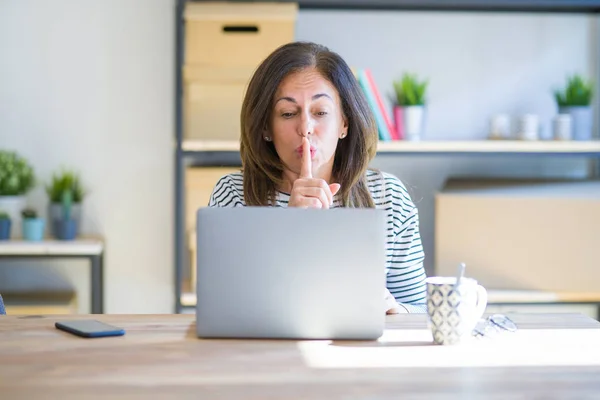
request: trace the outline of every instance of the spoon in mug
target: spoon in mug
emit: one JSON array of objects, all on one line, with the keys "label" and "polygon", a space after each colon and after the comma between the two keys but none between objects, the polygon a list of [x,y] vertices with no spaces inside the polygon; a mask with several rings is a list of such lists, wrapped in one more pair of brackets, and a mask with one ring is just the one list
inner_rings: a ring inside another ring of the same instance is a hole
[{"label": "spoon in mug", "polygon": [[465,271],[466,266],[465,263],[460,263],[458,268],[458,272],[456,281],[455,286],[458,287],[463,276]]}]

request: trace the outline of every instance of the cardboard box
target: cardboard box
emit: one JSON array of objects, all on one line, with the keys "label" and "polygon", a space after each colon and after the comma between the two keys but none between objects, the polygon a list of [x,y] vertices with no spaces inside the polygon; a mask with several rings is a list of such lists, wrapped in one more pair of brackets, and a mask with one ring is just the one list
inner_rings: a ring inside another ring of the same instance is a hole
[{"label": "cardboard box", "polygon": [[455,276],[459,262],[466,262],[466,275],[476,279],[487,288],[549,290],[547,291],[596,292],[600,290],[600,181],[518,181],[450,180],[436,196],[435,205],[435,275]]},{"label": "cardboard box", "polygon": [[195,291],[196,277],[196,214],[198,209],[208,205],[213,189],[220,178],[226,174],[239,172],[241,167],[188,167],[185,172],[185,201],[186,213],[185,219],[190,266],[190,288]]},{"label": "cardboard box", "polygon": [[240,167],[190,167],[186,169],[185,176],[186,230],[195,229],[197,209],[208,205],[212,192],[219,179],[225,175],[232,173],[240,172]]},{"label": "cardboard box", "polygon": [[293,41],[298,10],[297,3],[264,2],[188,2],[184,13],[185,25],[185,56],[184,65],[192,67],[244,67],[253,69],[276,48],[283,44]]},{"label": "cardboard box", "polygon": [[279,3],[187,2],[185,14],[185,48],[183,102],[184,124],[184,135],[185,139],[208,140],[240,140],[240,118],[241,108],[248,83],[259,64],[278,47],[294,40],[296,19],[298,7],[296,3]]},{"label": "cardboard box", "polygon": [[239,141],[241,131],[240,126],[240,117],[243,100],[252,71],[243,68],[225,69],[184,67],[184,99],[183,103],[184,131],[186,139],[208,140],[230,140]]}]

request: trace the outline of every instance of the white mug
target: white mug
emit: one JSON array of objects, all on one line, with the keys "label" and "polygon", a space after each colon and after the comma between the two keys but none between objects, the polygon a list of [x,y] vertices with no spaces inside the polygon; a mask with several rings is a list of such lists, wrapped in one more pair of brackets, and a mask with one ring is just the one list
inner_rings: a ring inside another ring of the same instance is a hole
[{"label": "white mug", "polygon": [[434,342],[438,344],[447,345],[457,344],[471,336],[473,330],[485,311],[487,304],[487,292],[485,288],[478,284],[476,280],[469,278],[461,278],[460,284],[456,287],[456,277],[431,277],[426,279],[427,289],[428,324],[433,336]]}]

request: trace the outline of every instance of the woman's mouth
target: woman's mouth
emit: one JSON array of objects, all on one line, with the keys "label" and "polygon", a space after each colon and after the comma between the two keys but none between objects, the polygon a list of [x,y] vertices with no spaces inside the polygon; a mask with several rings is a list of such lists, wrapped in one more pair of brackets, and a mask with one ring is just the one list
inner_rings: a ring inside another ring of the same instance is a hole
[{"label": "woman's mouth", "polygon": [[[314,157],[316,153],[316,146],[315,148],[312,144],[310,147],[310,151],[311,159],[314,158]],[[303,147],[301,144],[296,150],[296,151],[301,158],[303,155]]]}]

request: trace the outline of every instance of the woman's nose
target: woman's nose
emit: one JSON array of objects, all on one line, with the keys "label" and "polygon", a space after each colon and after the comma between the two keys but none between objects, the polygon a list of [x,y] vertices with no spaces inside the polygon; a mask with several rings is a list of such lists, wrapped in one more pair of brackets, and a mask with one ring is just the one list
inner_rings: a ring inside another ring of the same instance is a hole
[{"label": "woman's nose", "polygon": [[300,131],[301,136],[308,136],[314,134],[314,121],[310,118],[304,117],[302,120],[301,124]]}]

